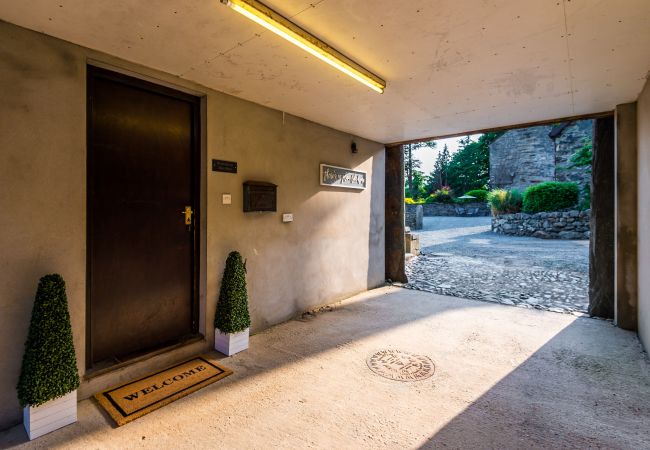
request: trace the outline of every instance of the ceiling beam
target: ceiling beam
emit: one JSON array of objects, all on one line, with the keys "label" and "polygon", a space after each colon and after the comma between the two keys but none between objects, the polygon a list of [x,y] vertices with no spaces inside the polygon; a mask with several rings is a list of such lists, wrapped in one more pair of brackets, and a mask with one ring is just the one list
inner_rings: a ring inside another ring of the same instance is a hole
[{"label": "ceiling beam", "polygon": [[476,130],[452,134],[421,138],[412,140],[402,141],[385,144],[386,147],[391,147],[399,145],[406,145],[410,144],[434,141],[435,140],[479,134],[490,132],[506,131],[511,129],[526,128],[536,126],[554,124],[560,122],[580,120],[601,118],[604,117],[613,116],[614,111],[606,111],[602,112],[582,115],[566,117],[555,119],[531,122],[520,124],[496,127]]}]

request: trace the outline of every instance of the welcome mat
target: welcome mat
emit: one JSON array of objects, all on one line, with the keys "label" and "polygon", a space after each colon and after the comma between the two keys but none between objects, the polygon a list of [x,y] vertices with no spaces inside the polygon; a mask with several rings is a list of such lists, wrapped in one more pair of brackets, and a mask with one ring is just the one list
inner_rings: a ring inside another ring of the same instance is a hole
[{"label": "welcome mat", "polygon": [[110,388],[98,393],[94,396],[119,426],[123,425],[206,386],[233,373],[230,369],[220,365],[212,358],[202,355],[158,372],[131,382]]}]

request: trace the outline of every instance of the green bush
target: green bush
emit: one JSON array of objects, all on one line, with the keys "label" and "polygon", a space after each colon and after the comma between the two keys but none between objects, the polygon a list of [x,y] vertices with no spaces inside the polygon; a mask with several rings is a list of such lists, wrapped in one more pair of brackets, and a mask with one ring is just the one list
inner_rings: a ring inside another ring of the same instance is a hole
[{"label": "green bush", "polygon": [[405,200],[405,204],[417,205],[425,202],[420,200],[415,200],[409,197],[406,197]]},{"label": "green bush", "polygon": [[510,190],[500,189],[496,189],[487,193],[487,200],[492,210],[493,214],[502,214],[517,213],[521,211],[522,205],[522,194],[517,189]]},{"label": "green bush", "polygon": [[429,203],[445,203],[449,204],[454,202],[453,191],[447,186],[443,186],[432,194],[431,194]]},{"label": "green bush", "polygon": [[472,196],[476,198],[476,200],[472,200],[472,201],[483,202],[487,200],[488,191],[483,189],[474,189],[476,190],[471,190],[465,193],[465,195]]},{"label": "green bush", "polygon": [[214,326],[224,333],[236,333],[244,330],[250,326],[250,318],[248,308],[248,299],[246,283],[246,270],[245,263],[238,252],[232,251],[227,258],[222,280],[215,318]]},{"label": "green bush", "polygon": [[579,198],[579,189],[577,183],[567,182],[544,182],[527,188],[524,194],[523,203],[523,211],[530,213],[546,211],[557,211],[576,206]]},{"label": "green bush", "polygon": [[579,204],[578,209],[583,211],[591,208],[591,189],[589,184],[583,186],[582,193],[582,199]]},{"label": "green bush", "polygon": [[17,389],[18,399],[22,406],[36,406],[67,394],[78,388],[80,383],[77,366],[64,280],[59,274],[52,274],[41,277],[37,290],[27,337]]}]

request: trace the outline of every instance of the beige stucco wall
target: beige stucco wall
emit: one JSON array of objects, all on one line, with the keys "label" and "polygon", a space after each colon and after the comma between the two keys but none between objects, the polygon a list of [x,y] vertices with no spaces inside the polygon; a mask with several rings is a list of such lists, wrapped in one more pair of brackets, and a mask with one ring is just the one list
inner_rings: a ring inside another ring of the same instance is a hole
[{"label": "beige stucco wall", "polygon": [[[384,279],[384,149],[382,145],[300,119],[71,44],[0,22],[0,253],[0,355],[0,429],[21,420],[15,389],[37,281],[44,274],[58,272],[65,277],[80,372],[84,375],[86,327],[85,169],[86,165],[85,68],[89,59],[121,68],[204,95],[204,181],[204,231],[202,325],[206,340],[82,383],[80,394],[83,398],[104,387],[148,372],[181,357],[210,348],[213,337],[212,322],[223,264],[229,250],[239,250],[248,260],[248,279],[253,332],[294,317],[297,313],[379,285]],[[242,213],[242,182],[248,179],[273,182],[278,185],[278,213]],[[363,191],[323,188],[317,183],[320,162],[368,171],[369,187]],[[214,158],[238,161],[238,175],[210,172],[208,161]],[[281,222],[281,212],[294,213],[294,222],[286,225]],[[232,206],[221,205],[221,193],[232,193]],[[355,139],[360,152],[351,155],[350,140]]]},{"label": "beige stucco wall", "polygon": [[650,279],[647,275],[650,271],[650,206],[650,158],[650,81],[648,81],[637,102],[638,164],[638,297],[638,329],[639,335],[646,351],[650,351]]}]

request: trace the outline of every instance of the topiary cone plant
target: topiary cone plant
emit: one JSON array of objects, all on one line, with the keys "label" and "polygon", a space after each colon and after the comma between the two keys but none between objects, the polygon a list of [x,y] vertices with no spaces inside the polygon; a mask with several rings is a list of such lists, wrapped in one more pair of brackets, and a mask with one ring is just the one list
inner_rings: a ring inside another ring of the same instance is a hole
[{"label": "topiary cone plant", "polygon": [[77,406],[76,391],[80,383],[77,366],[64,280],[59,274],[53,274],[42,277],[39,282],[33,309],[17,389],[18,399],[23,408],[23,421],[30,440],[76,421]]},{"label": "topiary cone plant", "polygon": [[215,349],[229,356],[248,348],[250,320],[248,305],[248,297],[246,283],[246,264],[239,252],[233,251],[228,255],[223,275],[214,323],[215,329]]}]

